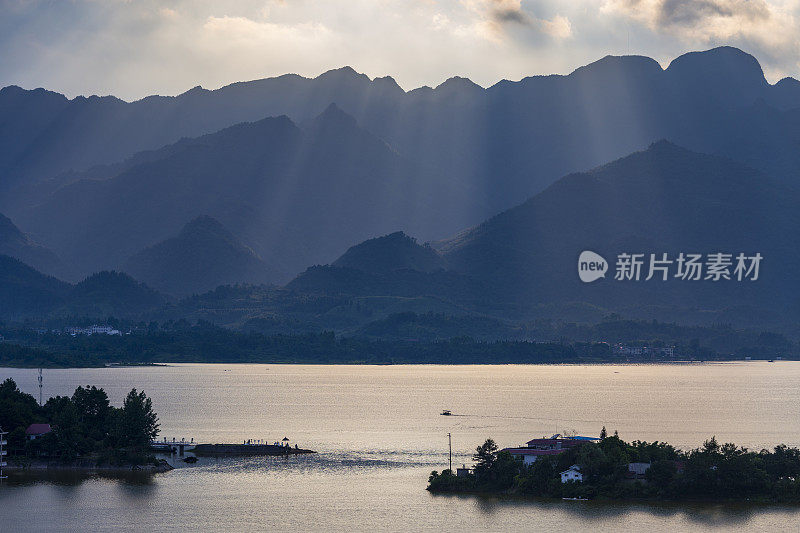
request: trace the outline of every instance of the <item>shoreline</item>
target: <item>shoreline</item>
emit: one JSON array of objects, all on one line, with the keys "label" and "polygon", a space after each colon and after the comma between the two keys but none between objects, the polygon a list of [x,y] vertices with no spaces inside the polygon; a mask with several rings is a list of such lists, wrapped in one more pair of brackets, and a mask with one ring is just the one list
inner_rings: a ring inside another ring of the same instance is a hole
[{"label": "shoreline", "polygon": [[800,359],[788,359],[784,358],[779,360],[761,359],[732,359],[656,361],[574,361],[552,362],[487,362],[477,363],[473,362],[457,363],[415,362],[385,362],[381,363],[369,362],[288,362],[284,361],[268,362],[244,362],[240,361],[232,362],[185,361],[175,362],[165,362],[134,364],[123,364],[109,363],[98,366],[43,366],[39,365],[9,366],[0,364],[0,368],[17,369],[33,369],[42,368],[50,370],[93,369],[109,369],[163,367],[174,367],[180,365],[219,365],[236,366],[251,365],[294,366],[373,366],[377,367],[392,366],[442,366],[446,367],[469,366],[644,366],[648,365],[659,366],[683,366],[740,363],[772,363],[799,362]]},{"label": "shoreline", "polygon": [[146,473],[151,474],[167,472],[175,468],[164,459],[158,459],[158,464],[132,465],[125,466],[119,465],[109,465],[83,464],[78,460],[68,463],[64,463],[53,461],[32,460],[29,462],[21,463],[10,458],[7,465],[3,469],[13,473],[28,472],[35,473],[48,472],[69,472],[92,473],[118,473],[122,474],[133,473]]},{"label": "shoreline", "polygon": [[677,499],[639,498],[596,498],[572,500],[564,498],[558,498],[538,497],[533,495],[516,492],[459,491],[449,491],[424,489],[434,497],[457,497],[494,499],[533,503],[570,504],[615,505],[624,505],[637,504],[649,506],[659,505],[684,507],[688,505],[706,506],[713,505],[744,505],[778,507],[787,507],[800,509],[800,502],[782,501],[775,501],[767,499],[701,499],[697,498]]}]

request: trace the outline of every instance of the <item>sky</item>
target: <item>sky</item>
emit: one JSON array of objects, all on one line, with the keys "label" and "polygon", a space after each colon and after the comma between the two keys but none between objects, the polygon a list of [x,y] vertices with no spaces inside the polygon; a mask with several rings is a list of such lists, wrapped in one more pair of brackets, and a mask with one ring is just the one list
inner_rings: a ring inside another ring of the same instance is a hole
[{"label": "sky", "polygon": [[112,94],[130,101],[152,94],[176,95],[198,85],[212,89],[235,82],[293,73],[311,77],[346,64],[371,77],[391,75],[406,91],[424,85],[434,87],[453,75],[468,77],[485,88],[502,79],[517,80],[530,75],[568,72],[606,55],[640,54],[655,58],[664,66],[684,52],[724,45],[736,46],[756,56],[771,83],[785,76],[800,78],[800,0],[239,0],[0,0],[0,86],[15,84],[28,89],[43,87],[69,95]]}]

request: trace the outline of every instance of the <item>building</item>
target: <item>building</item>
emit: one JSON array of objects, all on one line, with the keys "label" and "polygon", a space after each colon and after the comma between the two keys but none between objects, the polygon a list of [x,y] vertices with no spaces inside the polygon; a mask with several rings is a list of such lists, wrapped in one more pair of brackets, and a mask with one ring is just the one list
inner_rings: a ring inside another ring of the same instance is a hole
[{"label": "building", "polygon": [[641,346],[631,346],[621,343],[612,346],[612,353],[616,355],[632,356],[636,357],[649,356],[652,358],[658,358],[658,357],[670,359],[675,357],[675,350],[674,346],[663,347]]},{"label": "building", "polygon": [[646,479],[646,472],[651,467],[651,463],[636,462],[634,463],[628,463],[628,470],[626,474],[626,479],[638,480],[642,480]]},{"label": "building", "polygon": [[462,463],[462,467],[457,467],[456,472],[456,476],[459,477],[466,477],[470,475],[470,468],[468,468],[464,465]]},{"label": "building", "polygon": [[26,437],[30,440],[34,440],[39,438],[52,431],[50,424],[31,424],[26,430]]},{"label": "building", "polygon": [[[631,480],[637,480],[642,481],[646,480],[646,473],[651,466],[651,463],[636,462],[636,463],[628,463],[628,470],[625,475],[626,479]],[[675,468],[675,472],[679,474],[684,472],[685,462],[683,461],[668,461],[673,464]]]},{"label": "building", "polygon": [[99,334],[110,335],[121,335],[122,333],[118,330],[110,326],[102,325],[95,325],[83,328],[84,327],[68,327],[64,328],[64,332],[72,336],[83,335],[95,335]]},{"label": "building", "polygon": [[578,465],[572,465],[570,468],[560,473],[562,483],[573,482],[582,482],[583,478]]},{"label": "building", "polygon": [[509,453],[513,456],[522,459],[525,464],[531,464],[536,461],[539,457],[550,455],[558,455],[563,451],[580,445],[586,442],[591,442],[598,441],[599,438],[579,436],[564,436],[557,434],[549,438],[534,439],[527,442],[525,446],[513,448],[506,448],[502,450]]}]

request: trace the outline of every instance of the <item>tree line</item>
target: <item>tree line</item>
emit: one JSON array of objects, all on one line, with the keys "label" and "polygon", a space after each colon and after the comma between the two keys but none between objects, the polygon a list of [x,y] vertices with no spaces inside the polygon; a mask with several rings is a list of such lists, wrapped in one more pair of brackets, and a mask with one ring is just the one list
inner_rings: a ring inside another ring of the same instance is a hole
[{"label": "tree line", "polygon": [[[698,448],[683,453],[667,443],[635,441],[629,444],[613,434],[596,443],[587,442],[556,455],[539,457],[530,465],[504,451],[498,452],[496,443],[490,439],[476,449],[474,470],[465,476],[457,476],[449,470],[431,472],[428,489],[433,492],[466,492],[513,493],[548,498],[572,497],[594,499],[710,500],[726,501],[800,502],[800,449],[779,444],[772,450],[753,451],[731,443],[719,444],[713,436]],[[583,477],[583,481],[562,483],[560,473],[577,464]],[[650,463],[643,480],[629,475],[629,463]]]},{"label": "tree line", "polygon": [[[122,335],[72,335],[24,328],[4,329],[6,342],[0,343],[0,366],[90,367],[113,363],[134,364],[164,362],[319,363],[387,364],[400,363],[475,364],[588,363],[672,360],[666,356],[658,355],[631,356],[613,353],[611,345],[605,342],[557,340],[538,342],[526,340],[477,340],[469,335],[429,341],[338,336],[333,331],[299,334],[266,334],[253,331],[243,332],[221,327],[202,321],[192,325],[185,320],[162,325],[152,324]],[[725,360],[732,356],[695,346],[691,358],[702,360]],[[687,357],[678,351],[673,359]],[[760,352],[750,352],[757,357],[765,355]]]},{"label": "tree line", "polygon": [[[133,389],[126,396],[121,407],[111,406],[105,390],[92,386],[78,386],[71,396],[54,396],[41,407],[32,395],[22,392],[12,378],[7,378],[0,386],[0,427],[9,433],[7,438],[10,455],[17,459],[45,459],[51,461],[69,462],[81,458],[92,458],[99,464],[141,464],[152,459],[149,453],[150,441],[157,437],[159,426],[157,414],[153,410],[152,401],[144,392]],[[33,423],[50,424],[51,431],[33,440],[27,439],[26,430]]]}]

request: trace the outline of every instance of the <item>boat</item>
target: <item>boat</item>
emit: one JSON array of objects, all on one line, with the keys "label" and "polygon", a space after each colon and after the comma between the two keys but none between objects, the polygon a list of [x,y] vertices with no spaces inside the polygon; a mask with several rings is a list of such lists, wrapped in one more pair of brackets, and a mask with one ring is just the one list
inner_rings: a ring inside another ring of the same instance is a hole
[{"label": "boat", "polygon": [[562,497],[562,500],[567,501],[588,501],[588,498],[574,498]]},{"label": "boat", "polygon": [[441,412],[441,415],[446,416],[451,416],[452,414],[450,410],[449,410],[446,409]]}]

